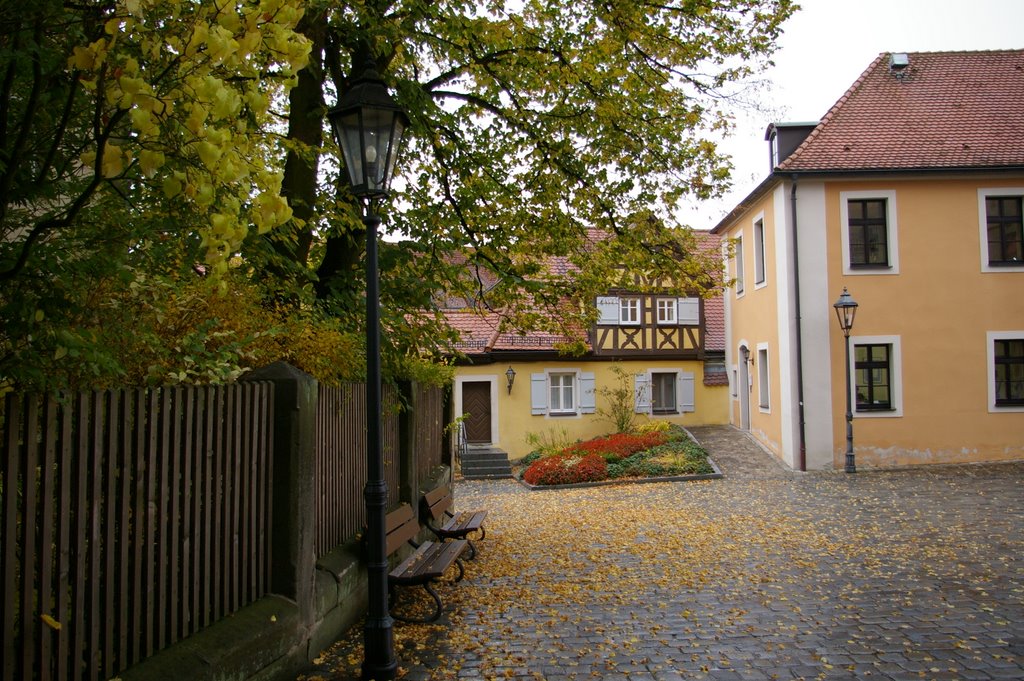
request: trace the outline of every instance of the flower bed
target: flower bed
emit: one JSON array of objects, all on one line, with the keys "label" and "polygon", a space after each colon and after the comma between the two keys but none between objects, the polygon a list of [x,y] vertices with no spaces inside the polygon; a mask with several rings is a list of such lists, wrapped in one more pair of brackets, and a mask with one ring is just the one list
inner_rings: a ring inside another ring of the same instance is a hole
[{"label": "flower bed", "polygon": [[568,452],[542,458],[530,465],[523,474],[523,479],[531,485],[552,485],[599,481],[607,478],[608,474],[607,465],[604,459],[596,454],[579,454]]},{"label": "flower bed", "polygon": [[674,426],[666,430],[642,433],[620,433],[573,444],[552,455],[528,457],[528,465],[521,478],[530,485],[561,485],[633,478],[669,477],[693,475],[707,475],[715,473],[706,451],[681,428]]},{"label": "flower bed", "polygon": [[580,453],[597,453],[607,462],[617,461],[664,443],[669,439],[665,432],[653,432],[644,434],[624,433],[619,433],[574,444],[566,448],[565,452]]}]

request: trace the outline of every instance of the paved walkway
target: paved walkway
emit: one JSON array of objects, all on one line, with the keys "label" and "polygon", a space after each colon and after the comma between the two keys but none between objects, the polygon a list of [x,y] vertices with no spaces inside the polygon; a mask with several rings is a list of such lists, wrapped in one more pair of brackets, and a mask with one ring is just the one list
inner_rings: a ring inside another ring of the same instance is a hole
[{"label": "paved walkway", "polygon": [[[785,470],[742,434],[730,428],[696,429],[727,477],[714,481],[631,485],[564,491],[529,491],[511,481],[459,482],[456,493],[460,508],[489,508],[488,534],[461,585],[441,587],[447,612],[438,625],[395,625],[402,677],[411,681],[434,679],[511,679],[669,681],[680,679],[1024,679],[1024,464],[937,467],[857,473],[795,473]],[[307,678],[342,679],[359,677],[359,629],[324,656]]]}]

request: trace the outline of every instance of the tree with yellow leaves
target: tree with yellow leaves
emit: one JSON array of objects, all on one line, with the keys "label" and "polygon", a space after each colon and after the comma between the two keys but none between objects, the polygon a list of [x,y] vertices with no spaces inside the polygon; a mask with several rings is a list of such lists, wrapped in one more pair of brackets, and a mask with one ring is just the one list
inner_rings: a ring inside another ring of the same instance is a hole
[{"label": "tree with yellow leaves", "polygon": [[[355,318],[361,308],[363,231],[353,199],[338,187],[336,151],[325,129],[325,111],[372,60],[412,120],[384,225],[405,240],[382,251],[382,300],[386,339],[395,344],[415,329],[407,315],[430,307],[430,294],[443,290],[509,313],[509,320],[524,326],[554,325],[564,332],[587,327],[594,296],[622,280],[622,265],[643,264],[645,279],[699,295],[723,284],[718,253],[704,252],[675,219],[678,204],[718,195],[728,187],[729,164],[711,140],[714,132],[728,127],[733,107],[750,97],[750,77],[768,62],[785,19],[795,10],[790,0],[611,1],[607,2],[376,0],[342,3],[309,1],[298,28],[312,43],[309,67],[300,72],[289,99],[289,146],[283,185],[297,219],[252,244],[246,255],[281,279],[312,285],[321,304]],[[551,272],[552,257],[570,263],[567,271]]]},{"label": "tree with yellow leaves", "polygon": [[[0,343],[0,379],[41,355],[42,330],[73,335],[72,322],[44,327],[49,319],[78,312],[82,289],[94,289],[105,276],[131,277],[126,268],[155,242],[190,240],[206,270],[221,274],[249,231],[266,232],[290,220],[293,214],[281,192],[280,150],[270,106],[295,82],[295,74],[306,66],[310,42],[294,30],[304,12],[301,0],[243,0],[223,2],[180,0],[125,0],[75,3],[44,0],[30,3],[4,3],[0,10],[0,280],[4,286],[0,302],[5,324]],[[50,338],[58,353],[70,344]]]}]

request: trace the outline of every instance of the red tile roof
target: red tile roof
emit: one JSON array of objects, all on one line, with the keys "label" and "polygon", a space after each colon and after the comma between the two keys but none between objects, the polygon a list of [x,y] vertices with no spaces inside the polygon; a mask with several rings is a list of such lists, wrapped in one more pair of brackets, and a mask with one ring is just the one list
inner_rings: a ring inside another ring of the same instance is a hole
[{"label": "red tile roof", "polygon": [[492,346],[496,337],[499,324],[499,316],[495,313],[478,313],[470,311],[446,311],[444,317],[451,328],[459,332],[460,339],[455,348],[467,354],[475,354],[488,352]]},{"label": "red tile roof", "polygon": [[909,64],[899,72],[890,70],[890,53],[881,54],[830,110],[802,144],[777,167],[780,172],[835,172],[852,171],[1024,167],[1024,50],[909,53]]},{"label": "red tile roof", "polygon": [[705,325],[705,349],[709,351],[724,351],[726,346],[725,333],[725,322],[724,299],[720,293],[712,298],[705,299],[704,303]]},{"label": "red tile roof", "polygon": [[[459,332],[461,340],[456,344],[456,349],[468,355],[485,354],[494,351],[553,351],[561,344],[581,340],[589,347],[588,333],[581,329],[576,337],[539,330],[508,330],[500,331],[501,313],[482,311],[475,312],[459,298],[449,298],[444,301],[445,310],[444,314],[450,327]],[[705,349],[709,351],[725,351],[725,324],[723,299],[720,294],[705,301],[706,332]],[[704,254],[719,252],[721,240],[719,236],[704,232],[694,232],[697,248]],[[546,260],[546,266],[551,273],[560,276],[571,275],[577,268],[565,257],[551,257]],[[588,231],[587,240],[592,244],[608,237],[607,233],[592,229]]]}]

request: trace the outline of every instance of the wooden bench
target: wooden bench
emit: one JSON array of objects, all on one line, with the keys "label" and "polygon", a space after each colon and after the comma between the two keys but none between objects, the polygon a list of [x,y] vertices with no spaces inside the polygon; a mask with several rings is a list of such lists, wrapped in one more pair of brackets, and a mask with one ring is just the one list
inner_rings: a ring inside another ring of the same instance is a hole
[{"label": "wooden bench", "polygon": [[416,548],[415,552],[390,571],[388,578],[390,601],[395,602],[395,587],[422,585],[434,601],[435,609],[430,617],[403,616],[391,612],[394,618],[401,621],[423,623],[436,621],[442,613],[442,600],[432,586],[433,582],[441,578],[453,565],[459,569],[455,581],[461,581],[464,575],[464,568],[459,558],[468,545],[466,540],[434,543],[429,541],[418,544],[415,539],[421,527],[410,504],[404,504],[386,516],[386,554],[391,555],[407,543]]},{"label": "wooden bench", "polygon": [[423,495],[422,504],[427,521],[427,527],[442,541],[448,539],[467,540],[470,550],[469,559],[476,557],[476,548],[470,540],[469,535],[479,532],[479,536],[473,538],[481,540],[487,535],[483,523],[488,511],[467,511],[454,514],[451,510],[454,502],[450,486],[443,485]]}]

